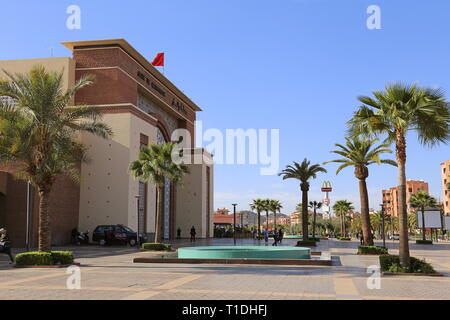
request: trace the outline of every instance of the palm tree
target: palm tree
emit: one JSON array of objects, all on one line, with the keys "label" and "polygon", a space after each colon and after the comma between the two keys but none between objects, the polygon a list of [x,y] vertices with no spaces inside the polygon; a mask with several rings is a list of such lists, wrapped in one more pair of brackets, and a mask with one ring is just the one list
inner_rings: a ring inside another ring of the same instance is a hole
[{"label": "palm tree", "polygon": [[407,217],[408,224],[408,228],[410,232],[417,229],[418,225],[417,216],[416,214],[408,214],[408,219]]},{"label": "palm tree", "polygon": [[353,210],[354,208],[351,202],[350,202],[346,200],[338,200],[333,206],[333,211],[340,217],[341,223],[341,232],[342,236],[346,236],[346,225],[345,227],[346,222],[346,218],[349,212]]},{"label": "palm tree", "polygon": [[270,229],[269,228],[269,212],[271,208],[270,207],[270,199],[263,199],[262,202],[262,210],[266,212],[266,230]]},{"label": "palm tree", "polygon": [[252,210],[256,210],[257,212],[258,235],[258,239],[260,240],[261,230],[261,213],[264,209],[264,200],[260,199],[255,199],[257,200],[253,200],[253,202],[250,206]]},{"label": "palm tree", "polygon": [[155,184],[157,189],[157,210],[156,219],[155,242],[159,243],[162,237],[162,233],[164,210],[163,200],[164,196],[164,188],[167,178],[173,183],[177,183],[181,184],[184,175],[189,172],[187,166],[181,163],[177,163],[172,160],[172,154],[176,145],[175,143],[169,142],[162,144],[152,144],[148,147],[144,146],[141,149],[137,160],[131,162],[129,169],[132,176],[142,182],[150,182]]},{"label": "palm tree", "polygon": [[374,232],[376,231],[380,233],[381,233],[382,221],[382,216],[381,212],[376,212],[370,215],[370,217],[371,227]]},{"label": "palm tree", "polygon": [[275,229],[277,224],[276,221],[276,214],[277,212],[281,212],[282,207],[283,208],[280,202],[281,201],[275,200],[269,200],[270,202],[269,201],[270,212],[271,210],[274,214],[274,227]]},{"label": "palm tree", "polygon": [[336,172],[337,175],[342,169],[350,166],[354,167],[354,175],[359,181],[359,187],[361,210],[361,219],[364,242],[367,245],[373,245],[373,242],[370,225],[369,206],[368,194],[366,180],[368,178],[369,174],[368,166],[375,163],[380,164],[388,164],[396,166],[395,161],[387,159],[380,159],[380,155],[384,153],[393,153],[389,148],[389,144],[384,143],[377,145],[378,139],[362,138],[357,137],[345,138],[346,142],[345,146],[340,144],[334,144],[339,150],[330,151],[341,156],[344,158],[325,162],[324,164],[333,162],[337,163],[341,163]]},{"label": "palm tree", "polygon": [[357,99],[363,103],[354,114],[352,119],[348,122],[350,134],[354,136],[363,135],[376,136],[386,134],[389,142],[394,142],[396,147],[396,160],[398,166],[399,220],[399,230],[400,236],[399,253],[401,266],[408,269],[410,265],[410,257],[408,241],[407,209],[406,198],[406,136],[408,131],[413,130],[417,132],[420,144],[432,146],[440,142],[447,143],[450,136],[450,109],[443,93],[440,89],[423,88],[416,85],[406,85],[401,83],[387,84],[384,91],[373,91],[374,98],[362,95]]},{"label": "palm tree", "polygon": [[105,124],[101,122],[101,115],[96,108],[89,106],[69,106],[76,92],[82,88],[92,84],[93,76],[82,76],[71,89],[63,90],[64,81],[63,72],[48,72],[43,66],[35,66],[26,74],[11,74],[5,71],[8,80],[0,81],[0,96],[10,97],[9,101],[0,102],[0,163],[14,167],[14,174],[18,177],[31,183],[38,193],[39,199],[39,235],[38,250],[46,252],[51,251],[51,231],[49,205],[49,197],[54,183],[57,177],[64,174],[70,177],[75,181],[79,180],[80,168],[79,164],[88,162],[87,148],[76,139],[80,132],[88,132],[103,138],[108,138],[112,133],[110,128]]},{"label": "palm tree", "polygon": [[309,203],[309,207],[313,209],[314,214],[313,219],[313,232],[312,234],[314,240],[315,238],[316,220],[316,210],[321,208],[323,203],[315,201],[310,201]]},{"label": "palm tree", "polygon": [[310,185],[309,182],[310,179],[315,179],[318,173],[322,172],[326,173],[327,171],[322,167],[318,164],[310,165],[310,161],[305,158],[301,164],[294,162],[293,166],[289,165],[278,175],[283,177],[283,180],[290,179],[296,179],[300,181],[300,186],[302,193],[302,226],[303,240],[308,240],[308,193]]},{"label": "palm tree", "polygon": [[423,191],[419,191],[416,193],[411,195],[410,200],[411,207],[418,209],[420,209],[422,213],[422,233],[424,242],[426,240],[426,236],[425,221],[424,212],[426,207],[434,207],[438,204],[435,198],[431,196],[427,193]]}]

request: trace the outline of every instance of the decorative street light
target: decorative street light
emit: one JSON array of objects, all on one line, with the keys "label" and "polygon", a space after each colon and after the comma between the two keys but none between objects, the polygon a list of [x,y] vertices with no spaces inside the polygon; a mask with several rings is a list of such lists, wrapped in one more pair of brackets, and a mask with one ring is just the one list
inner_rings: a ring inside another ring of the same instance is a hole
[{"label": "decorative street light", "polygon": [[233,235],[234,245],[236,245],[236,208],[237,204],[232,204],[233,206]]},{"label": "decorative street light", "polygon": [[379,205],[381,206],[381,216],[382,232],[383,245],[384,247],[386,246],[385,241],[385,229],[384,212],[384,204]]}]

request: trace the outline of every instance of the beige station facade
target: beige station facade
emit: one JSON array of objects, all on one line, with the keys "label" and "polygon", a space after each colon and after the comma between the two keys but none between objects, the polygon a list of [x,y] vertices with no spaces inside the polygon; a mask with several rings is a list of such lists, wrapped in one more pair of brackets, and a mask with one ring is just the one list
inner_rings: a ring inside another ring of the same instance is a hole
[{"label": "beige station facade", "polygon": [[[177,129],[185,129],[191,136],[190,146],[194,146],[196,112],[202,111],[199,107],[152,65],[124,39],[66,42],[62,43],[73,52],[73,57],[0,61],[0,70],[16,73],[26,72],[36,65],[41,65],[52,71],[64,70],[65,88],[71,87],[78,78],[91,73],[96,79],[94,85],[82,89],[76,94],[74,104],[88,104],[99,108],[103,116],[103,121],[109,125],[113,132],[113,138],[106,140],[84,132],[79,138],[89,149],[90,164],[81,164],[81,184],[76,184],[63,177],[52,191],[50,209],[52,217],[52,242],[57,245],[70,241],[70,228],[77,227],[80,231],[93,230],[98,225],[122,224],[137,230],[150,236],[155,233],[156,189],[154,185],[140,182],[131,177],[128,170],[129,164],[137,158],[141,146],[171,141],[173,132]],[[190,228],[194,225],[198,237],[211,237],[213,233],[212,213],[213,203],[213,167],[210,154],[201,148],[191,148],[190,152],[210,160],[188,165],[190,173],[185,176],[183,185],[173,185],[167,180],[164,192],[164,239],[176,238],[176,229],[181,228],[181,237],[188,237]],[[12,190],[22,190],[26,199],[25,183],[12,178],[12,168],[2,167],[0,171],[0,224],[9,228],[12,235],[23,231],[26,205],[12,203]],[[34,204],[33,225],[36,233],[38,207]],[[14,212],[21,212],[14,219]],[[16,242],[23,241],[17,237]]]}]

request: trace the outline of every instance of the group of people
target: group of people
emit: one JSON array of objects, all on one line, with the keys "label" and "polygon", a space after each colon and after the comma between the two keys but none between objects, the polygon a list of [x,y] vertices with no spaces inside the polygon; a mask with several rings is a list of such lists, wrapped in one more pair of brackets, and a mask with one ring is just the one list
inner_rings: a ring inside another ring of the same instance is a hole
[{"label": "group of people", "polygon": [[[195,242],[196,238],[196,230],[194,226],[192,226],[192,228],[190,230],[190,240],[191,242]],[[181,239],[181,229],[182,228],[178,227],[177,232],[177,239]]]},{"label": "group of people", "polygon": [[[282,242],[284,234],[283,233],[282,229],[278,230],[276,227],[273,232],[273,236],[274,242],[272,245],[273,246],[277,246],[279,242],[280,243]],[[266,245],[268,244],[269,234],[268,230],[266,228],[263,233],[264,239]]]}]

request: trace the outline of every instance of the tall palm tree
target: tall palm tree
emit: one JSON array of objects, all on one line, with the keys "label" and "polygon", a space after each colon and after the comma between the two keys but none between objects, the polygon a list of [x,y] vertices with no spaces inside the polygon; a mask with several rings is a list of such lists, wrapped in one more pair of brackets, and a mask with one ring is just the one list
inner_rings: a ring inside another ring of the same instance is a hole
[{"label": "tall palm tree", "polygon": [[426,236],[425,221],[424,212],[426,207],[434,207],[438,204],[435,198],[431,196],[427,193],[423,191],[419,191],[416,193],[411,195],[410,200],[411,207],[418,209],[420,209],[422,213],[422,233],[424,242],[426,240]]},{"label": "tall palm tree", "polygon": [[264,200],[260,199],[255,199],[257,200],[253,200],[253,202],[250,206],[252,210],[256,210],[257,212],[257,216],[258,234],[258,240],[260,240],[261,230],[261,212],[265,209],[264,204],[265,206]]},{"label": "tall palm tree", "polygon": [[346,200],[338,200],[333,206],[333,211],[340,217],[341,223],[341,232],[342,236],[346,236],[346,218],[349,212],[353,210],[354,208],[351,202],[350,202]]},{"label": "tall palm tree", "polygon": [[346,145],[336,144],[334,145],[340,149],[331,152],[344,157],[339,159],[325,162],[324,164],[333,162],[337,163],[341,163],[336,172],[337,175],[342,169],[350,166],[354,167],[354,175],[359,181],[359,187],[361,210],[361,219],[364,242],[367,245],[374,245],[370,226],[369,203],[366,179],[368,178],[369,174],[368,166],[375,163],[380,164],[382,163],[396,166],[395,161],[387,159],[380,159],[380,155],[384,153],[393,153],[389,148],[389,144],[385,143],[377,145],[378,139],[372,139],[365,137],[361,138],[357,137],[345,138]]},{"label": "tall palm tree", "polygon": [[278,175],[283,177],[283,180],[290,179],[296,179],[300,181],[300,188],[302,192],[302,226],[303,240],[308,240],[308,193],[310,185],[309,182],[310,179],[315,179],[318,173],[322,172],[326,173],[327,171],[322,167],[318,164],[311,165],[309,160],[305,158],[301,164],[294,162],[293,165],[289,165]]},{"label": "tall palm tree", "polygon": [[313,231],[312,236],[314,240],[315,238],[316,220],[316,214],[317,216],[316,210],[321,208],[322,207],[322,203],[314,200],[309,202],[309,207],[313,209],[314,214],[313,219]]},{"label": "tall palm tree", "polygon": [[57,177],[64,174],[78,182],[80,170],[79,163],[88,162],[87,148],[77,140],[77,135],[81,132],[88,132],[103,138],[108,138],[112,133],[110,128],[105,124],[101,122],[101,115],[95,107],[87,106],[70,106],[72,99],[78,90],[93,83],[93,77],[87,76],[80,78],[74,86],[64,91],[63,87],[64,83],[63,71],[59,72],[50,72],[41,66],[35,66],[26,74],[11,74],[5,71],[7,79],[0,82],[0,96],[10,97],[9,101],[0,102],[0,163],[14,167],[14,174],[18,177],[31,183],[38,192],[39,200],[39,233],[38,250],[47,252],[51,250],[51,231],[49,205],[49,197],[54,183]]},{"label": "tall palm tree", "polygon": [[132,176],[142,182],[150,182],[155,184],[157,189],[157,211],[156,218],[155,243],[161,242],[162,232],[164,212],[164,207],[163,203],[164,195],[164,188],[167,178],[173,183],[182,184],[182,180],[185,174],[189,172],[187,166],[181,163],[174,162],[172,159],[172,154],[176,145],[175,143],[170,142],[162,144],[152,144],[148,147],[144,146],[141,149],[137,160],[131,162],[129,169]]},{"label": "tall palm tree", "polygon": [[274,227],[275,229],[277,224],[276,221],[276,216],[277,212],[281,212],[282,207],[283,208],[280,202],[281,201],[275,200],[270,200],[269,204],[270,210],[270,211],[274,213]]},{"label": "tall palm tree", "polygon": [[348,122],[350,135],[365,135],[374,136],[386,134],[389,142],[394,142],[396,147],[396,160],[398,166],[399,220],[399,230],[400,236],[399,253],[401,266],[408,269],[410,265],[410,257],[408,241],[407,207],[406,200],[406,136],[409,130],[417,131],[419,142],[424,145],[433,146],[440,142],[447,143],[450,136],[450,107],[441,89],[433,89],[399,83],[385,85],[385,91],[373,91],[374,98],[366,96],[361,96],[357,99],[363,103]]}]

